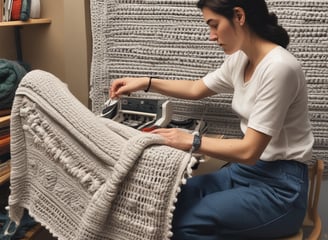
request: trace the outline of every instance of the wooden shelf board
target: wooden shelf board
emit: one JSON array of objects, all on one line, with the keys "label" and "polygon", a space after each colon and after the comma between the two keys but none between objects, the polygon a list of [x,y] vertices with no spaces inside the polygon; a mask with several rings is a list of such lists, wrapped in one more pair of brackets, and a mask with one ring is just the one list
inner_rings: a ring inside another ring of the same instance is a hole
[{"label": "wooden shelf board", "polygon": [[0,172],[0,186],[10,180],[10,171],[11,167],[10,166],[10,161],[12,160],[8,160],[8,161],[2,164]]},{"label": "wooden shelf board", "polygon": [[44,24],[49,24],[51,23],[51,19],[47,18],[42,18],[38,19],[30,19],[26,21],[16,21],[0,22],[0,27],[5,27],[22,26],[27,25]]},{"label": "wooden shelf board", "polygon": [[3,174],[3,175],[0,176],[0,185],[1,185],[7,182],[8,180],[9,182],[10,176],[10,169],[8,172]]}]

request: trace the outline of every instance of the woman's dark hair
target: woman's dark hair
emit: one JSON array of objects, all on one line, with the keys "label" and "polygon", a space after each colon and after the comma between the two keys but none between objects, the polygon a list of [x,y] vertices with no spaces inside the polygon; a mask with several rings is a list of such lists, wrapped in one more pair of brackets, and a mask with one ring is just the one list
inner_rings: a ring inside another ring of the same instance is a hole
[{"label": "woman's dark hair", "polygon": [[254,32],[259,36],[263,38],[279,45],[285,48],[289,45],[289,36],[286,30],[280,25],[278,25],[278,21],[277,16],[273,13],[269,13],[267,5],[265,0],[199,0],[197,4],[198,8],[202,9],[206,7],[215,13],[222,15],[228,19],[228,20],[232,21],[234,14],[234,7],[240,7],[244,9],[246,17],[246,22],[250,29]]}]

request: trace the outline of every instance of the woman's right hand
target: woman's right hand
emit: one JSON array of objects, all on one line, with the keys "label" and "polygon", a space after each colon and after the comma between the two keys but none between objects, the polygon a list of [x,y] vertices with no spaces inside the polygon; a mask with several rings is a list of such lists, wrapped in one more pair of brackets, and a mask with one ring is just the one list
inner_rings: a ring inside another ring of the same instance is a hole
[{"label": "woman's right hand", "polygon": [[126,78],[122,78],[114,80],[113,81],[110,87],[109,92],[110,98],[114,99],[118,98],[122,95],[128,95],[133,92],[144,89],[147,87],[149,81],[149,77],[141,77],[137,78],[125,77]]}]

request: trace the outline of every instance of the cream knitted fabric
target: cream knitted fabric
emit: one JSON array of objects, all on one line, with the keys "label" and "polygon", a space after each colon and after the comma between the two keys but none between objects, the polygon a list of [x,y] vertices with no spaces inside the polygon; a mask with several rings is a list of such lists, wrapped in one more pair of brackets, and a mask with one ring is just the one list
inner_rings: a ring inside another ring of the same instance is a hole
[{"label": "cream knitted fabric", "polygon": [[191,167],[195,161],[188,153],[161,145],[162,138],[154,134],[144,133],[109,120],[98,117],[81,104],[70,92],[66,86],[54,76],[46,72],[36,70],[26,74],[17,91],[12,111],[11,134],[12,138],[11,147],[12,152],[11,193],[9,198],[10,216],[17,223],[23,215],[23,208],[28,209],[30,215],[45,226],[53,235],[65,240],[88,239],[139,240],[152,239],[168,239],[171,234],[170,230],[174,203],[181,184],[191,173]]}]

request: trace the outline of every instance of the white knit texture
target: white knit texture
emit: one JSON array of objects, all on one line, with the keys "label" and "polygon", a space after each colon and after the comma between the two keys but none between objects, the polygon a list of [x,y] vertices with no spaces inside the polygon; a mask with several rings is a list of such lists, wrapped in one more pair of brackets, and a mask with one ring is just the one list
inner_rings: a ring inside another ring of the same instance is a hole
[{"label": "white knit texture", "polygon": [[[93,50],[90,97],[92,101],[92,111],[99,113],[103,104],[108,99],[108,87],[113,79],[125,76],[155,76],[167,79],[197,79],[203,77],[206,73],[215,69],[221,64],[224,58],[224,54],[217,44],[208,40],[208,27],[204,22],[200,11],[196,6],[197,0],[90,0],[91,7]],[[309,92],[309,112],[315,138],[314,151],[314,158],[322,158],[327,162],[325,173],[328,174],[328,120],[328,0],[267,0],[269,10],[276,13],[280,24],[284,26],[289,33],[291,38],[289,49],[302,64],[308,82]],[[208,123],[208,132],[216,134],[223,134],[227,137],[240,137],[239,121],[231,109],[231,95],[217,95],[200,101],[190,101],[171,99],[173,103],[174,118],[200,118],[206,103],[207,109],[204,118]],[[165,96],[149,93],[139,92],[134,95],[149,98],[162,98]]]},{"label": "white knit texture", "polygon": [[11,175],[11,193],[9,199],[10,217],[17,222],[22,216],[24,207],[39,222],[45,226],[55,237],[66,240],[86,239],[91,240],[105,239],[120,240],[169,239],[174,203],[181,184],[191,175],[191,166],[197,161],[187,153],[162,145],[162,138],[154,134],[144,133],[107,119],[96,116],[79,102],[59,79],[47,72],[36,70],[26,74],[17,90],[12,112],[11,129],[12,170]]}]

